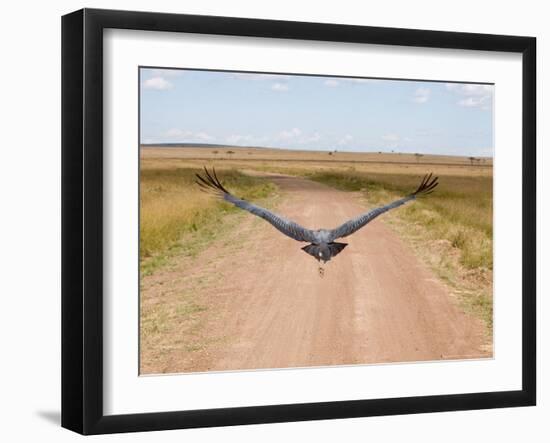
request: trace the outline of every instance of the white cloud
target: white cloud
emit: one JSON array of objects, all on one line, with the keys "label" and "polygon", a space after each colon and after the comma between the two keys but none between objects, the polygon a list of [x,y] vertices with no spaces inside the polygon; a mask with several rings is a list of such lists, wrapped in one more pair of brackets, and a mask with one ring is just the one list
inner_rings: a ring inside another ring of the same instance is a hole
[{"label": "white cloud", "polygon": [[256,145],[260,145],[264,144],[269,141],[269,137],[265,136],[259,137],[252,135],[248,134],[242,135],[244,134],[233,134],[226,136],[225,141],[231,145],[245,145],[249,146]]},{"label": "white cloud", "polygon": [[293,128],[289,130],[285,130],[281,131],[278,135],[278,138],[284,140],[294,139],[298,137],[302,134],[301,130],[297,128]]},{"label": "white cloud", "polygon": [[204,132],[199,132],[194,134],[194,137],[199,140],[205,142],[214,141],[215,139],[215,137]]},{"label": "white cloud", "polygon": [[171,128],[162,134],[163,139],[176,139],[181,142],[210,142],[215,141],[216,137],[207,133],[202,131],[196,132],[191,131],[187,130],[183,130],[178,128]]},{"label": "white cloud", "polygon": [[434,137],[441,136],[442,132],[440,130],[432,128],[420,128],[422,129],[418,129],[415,131],[415,135],[419,137]]},{"label": "white cloud", "polygon": [[491,96],[485,95],[481,97],[467,97],[462,99],[458,101],[458,104],[467,108],[477,108],[488,109],[491,101]]},{"label": "white cloud", "polygon": [[159,76],[158,76],[147,79],[143,83],[144,89],[165,90],[173,89],[174,85],[163,77]]},{"label": "white cloud", "polygon": [[393,133],[382,134],[381,138],[383,141],[382,145],[386,148],[394,150],[395,149],[400,149],[402,150],[401,142],[402,138],[400,135]]},{"label": "white cloud", "polygon": [[391,133],[389,134],[385,134],[381,136],[382,140],[390,142],[396,142],[400,140],[400,136],[396,134]]},{"label": "white cloud", "polygon": [[171,138],[180,137],[187,137],[193,134],[191,131],[182,130],[178,128],[171,128],[164,133],[163,136]]},{"label": "white cloud", "polygon": [[315,143],[320,141],[322,137],[321,136],[319,133],[316,132],[310,135],[303,136],[299,141],[300,144],[308,144]]},{"label": "white cloud", "polygon": [[463,97],[458,99],[457,104],[460,106],[474,108],[479,108],[484,110],[488,110],[492,108],[493,95],[494,89],[493,85],[471,84],[451,83],[447,83],[445,88],[449,91],[457,95]]},{"label": "white cloud", "polygon": [[271,87],[272,90],[280,92],[285,92],[289,90],[289,88],[287,84],[283,83],[274,83]]},{"label": "white cloud", "polygon": [[413,101],[416,103],[421,104],[426,103],[429,99],[431,94],[431,90],[429,88],[422,87],[418,88],[417,88],[414,94]]},{"label": "white cloud", "polygon": [[246,142],[252,136],[246,135],[241,135],[233,134],[226,137],[226,142],[230,144],[238,144],[242,142]]},{"label": "white cloud", "polygon": [[471,96],[471,95],[478,96],[492,95],[493,91],[493,85],[473,84],[450,83],[446,83],[446,88],[447,90],[459,93],[462,95],[466,95]]},{"label": "white cloud", "polygon": [[321,141],[323,137],[320,133],[316,132],[310,133],[304,133],[301,129],[294,127],[296,128],[286,129],[281,131],[274,137],[270,139],[265,137],[261,142],[272,141],[281,142],[295,146],[302,145],[310,145],[315,144]]},{"label": "white cloud", "polygon": [[324,81],[324,85],[330,87],[335,87],[339,86],[340,82],[338,80],[332,79],[328,79]]},{"label": "white cloud", "polygon": [[349,134],[346,134],[345,136],[340,139],[337,143],[338,146],[346,146],[350,144],[353,140],[353,136]]},{"label": "white cloud", "polygon": [[482,96],[491,95],[493,90],[493,89],[492,85],[467,84],[463,84],[461,88],[462,92],[468,95],[473,95]]}]

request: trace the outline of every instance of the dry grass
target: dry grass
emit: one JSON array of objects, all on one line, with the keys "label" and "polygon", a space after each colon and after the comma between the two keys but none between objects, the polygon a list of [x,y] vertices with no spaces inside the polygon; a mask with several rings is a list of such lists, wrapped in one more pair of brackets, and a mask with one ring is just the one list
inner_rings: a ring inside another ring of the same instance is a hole
[{"label": "dry grass", "polygon": [[[176,253],[194,255],[223,231],[229,221],[224,215],[230,212],[238,212],[235,208],[200,191],[195,182],[195,173],[200,172],[200,168],[176,167],[169,161],[160,166],[157,162],[142,161],[140,176],[140,261],[142,275],[147,275],[166,262],[168,258]],[[222,181],[245,198],[256,200],[263,199],[275,190],[275,185],[260,179],[246,175],[234,170],[219,170],[218,174]]]},{"label": "dry grass", "polygon": [[[492,269],[493,265],[492,220],[492,176],[456,176],[438,173],[437,168],[433,171],[440,176],[440,184],[434,193],[411,204],[385,215],[385,220],[389,220],[402,237],[411,242],[419,254],[453,289],[463,302],[465,308],[483,318],[489,329],[492,329]],[[361,191],[371,206],[380,206],[403,196],[415,189],[419,181],[419,174],[385,174],[335,170],[309,173],[304,174],[309,178],[343,190]]]},{"label": "dry grass", "polygon": [[274,186],[260,179],[251,177],[236,171],[255,170],[305,176],[343,190],[361,191],[369,206],[384,204],[404,195],[417,187],[420,176],[431,170],[440,177],[440,184],[435,193],[415,203],[383,215],[385,220],[416,250],[418,255],[443,279],[462,302],[464,309],[482,317],[488,326],[488,334],[492,334],[492,159],[481,159],[472,165],[470,159],[463,157],[425,156],[418,158],[411,154],[345,153],[307,152],[249,148],[231,149],[234,153],[229,155],[225,149],[191,148],[142,148],[141,195],[141,251],[142,275],[152,272],[174,254],[194,254],[201,250],[231,223],[232,217],[225,217],[224,213],[236,210],[226,205],[204,197],[193,184],[193,173],[205,165],[223,169],[223,180],[238,196],[257,201],[273,193]]},{"label": "dry grass", "polygon": [[[432,239],[445,239],[460,251],[460,263],[468,269],[486,268],[492,269],[493,260],[492,249],[492,177],[461,177],[442,175],[436,192],[426,198],[422,198],[415,204],[408,205],[400,211],[410,222],[420,224],[429,229],[425,232]],[[419,181],[419,175],[371,174],[352,172],[314,172],[306,175],[313,180],[322,182],[341,189],[356,191],[363,190],[371,204],[384,204],[402,196],[415,189]]]},{"label": "dry grass", "polygon": [[365,152],[361,153],[349,152],[306,151],[265,148],[205,147],[166,148],[160,147],[141,147],[142,158],[148,159],[181,160],[197,160],[211,162],[232,162],[251,163],[265,162],[273,164],[273,162],[280,163],[313,162],[318,164],[335,165],[343,162],[356,164],[367,163],[423,165],[429,164],[440,165],[446,165],[467,167],[469,171],[477,168],[481,169],[492,166],[492,158],[480,158],[473,160],[467,157],[434,155],[426,155],[418,156],[412,153],[391,153]]}]

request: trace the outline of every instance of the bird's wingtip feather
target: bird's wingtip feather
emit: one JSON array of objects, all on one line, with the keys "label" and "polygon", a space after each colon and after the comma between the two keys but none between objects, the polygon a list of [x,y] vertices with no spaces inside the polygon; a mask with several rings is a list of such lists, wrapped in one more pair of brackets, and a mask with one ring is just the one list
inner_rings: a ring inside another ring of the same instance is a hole
[{"label": "bird's wingtip feather", "polygon": [[432,193],[439,183],[438,180],[438,176],[434,177],[432,172],[425,175],[417,189],[410,196],[414,196],[427,195]]}]

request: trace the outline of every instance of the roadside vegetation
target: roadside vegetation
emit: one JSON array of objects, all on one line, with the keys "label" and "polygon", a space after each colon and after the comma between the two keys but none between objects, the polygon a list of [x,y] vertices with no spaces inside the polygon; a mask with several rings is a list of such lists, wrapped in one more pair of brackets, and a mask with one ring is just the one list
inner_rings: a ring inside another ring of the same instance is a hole
[{"label": "roadside vegetation", "polygon": [[[459,297],[466,309],[480,316],[492,331],[492,305],[493,233],[492,188],[492,176],[459,176],[439,174],[439,185],[434,193],[402,208],[384,214],[384,219],[407,240],[412,244],[419,254],[454,291]],[[323,171],[304,173],[308,178],[342,190],[361,192],[371,207],[383,205],[403,196],[415,189],[421,176],[417,174],[400,173],[396,174],[366,173],[350,169],[344,170]]]},{"label": "roadside vegetation", "polygon": [[[227,217],[228,213],[239,213],[236,208],[202,192],[195,183],[195,173],[200,172],[199,168],[187,167],[161,166],[157,163],[148,166],[147,162],[142,162],[140,177],[140,269],[142,277],[151,273],[157,268],[166,263],[167,259],[176,254],[193,255],[202,250],[234,222],[239,217]],[[264,199],[275,191],[275,185],[260,178],[253,177],[234,170],[217,170],[218,176],[229,188],[244,198],[257,201]]]},{"label": "roadside vegetation", "polygon": [[265,178],[256,177],[238,171],[252,170],[302,176],[338,189],[359,193],[369,208],[383,205],[407,194],[416,188],[421,177],[430,170],[440,177],[437,191],[414,203],[384,214],[383,221],[399,234],[450,289],[465,310],[483,319],[487,326],[489,342],[492,335],[493,294],[493,221],[492,162],[489,158],[473,164],[466,158],[450,158],[401,154],[365,154],[335,153],[329,162],[327,153],[302,153],[290,151],[257,149],[237,150],[229,157],[222,152],[215,154],[198,149],[143,150],[141,166],[140,227],[140,265],[142,278],[169,263],[171,257],[196,255],[242,220],[246,215],[232,206],[205,194],[193,183],[203,164],[215,165],[222,182],[238,196],[270,207],[277,187]]}]

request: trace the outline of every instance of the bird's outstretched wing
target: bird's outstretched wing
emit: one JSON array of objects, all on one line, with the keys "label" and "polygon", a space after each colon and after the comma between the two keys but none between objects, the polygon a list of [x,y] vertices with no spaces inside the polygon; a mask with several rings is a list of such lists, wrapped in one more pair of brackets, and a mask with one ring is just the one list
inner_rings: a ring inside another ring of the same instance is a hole
[{"label": "bird's outstretched wing", "polygon": [[403,198],[381,207],[372,210],[346,222],[333,230],[329,231],[330,241],[333,241],[338,238],[348,236],[363,227],[375,218],[384,213],[392,209],[400,206],[411,200],[415,199],[419,196],[430,194],[438,184],[438,177],[432,177],[431,173],[425,176],[419,186],[414,192]]},{"label": "bird's outstretched wing", "polygon": [[262,218],[267,221],[282,233],[295,240],[305,242],[311,242],[315,241],[315,236],[313,231],[305,228],[294,222],[286,219],[273,213],[268,210],[233,196],[220,182],[214,169],[210,172],[204,167],[205,177],[196,174],[197,180],[196,182],[204,191],[211,192],[236,206]]}]

